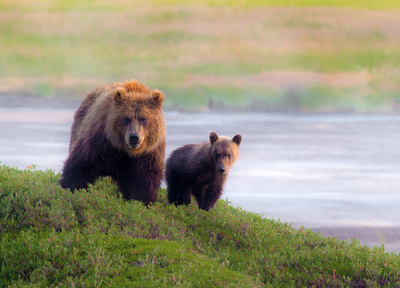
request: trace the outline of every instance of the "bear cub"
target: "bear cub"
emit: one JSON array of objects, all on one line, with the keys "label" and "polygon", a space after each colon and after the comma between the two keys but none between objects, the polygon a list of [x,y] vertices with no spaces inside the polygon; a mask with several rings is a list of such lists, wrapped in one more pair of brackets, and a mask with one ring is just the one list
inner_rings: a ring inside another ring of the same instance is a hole
[{"label": "bear cub", "polygon": [[191,194],[195,197],[199,208],[207,211],[214,206],[222,194],[223,187],[228,175],[229,170],[239,156],[239,146],[242,139],[241,135],[235,135],[232,139],[225,137],[219,137],[215,132],[211,132],[209,136],[210,141],[197,144],[192,144],[186,145],[175,150],[167,160],[165,176],[167,184],[167,189],[168,201],[176,205],[191,204]]},{"label": "bear cub", "polygon": [[99,87],[87,95],[74,115],[74,121],[72,126],[69,150],[69,155],[64,165],[61,178],[59,182],[63,188],[69,188],[72,192],[76,189],[87,188],[88,183],[93,183],[99,177],[110,176],[116,182],[125,200],[139,200],[147,204],[156,200],[157,194],[163,175],[165,148],[165,125],[162,110],[163,94],[157,90],[152,91],[142,83],[133,80]]}]

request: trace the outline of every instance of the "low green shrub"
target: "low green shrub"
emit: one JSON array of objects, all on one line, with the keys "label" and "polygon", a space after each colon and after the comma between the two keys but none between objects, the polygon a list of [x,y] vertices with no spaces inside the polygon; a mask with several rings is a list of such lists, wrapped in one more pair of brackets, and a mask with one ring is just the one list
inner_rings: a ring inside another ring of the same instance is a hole
[{"label": "low green shrub", "polygon": [[294,229],[289,224],[264,218],[260,215],[230,206],[228,200],[220,200],[214,209],[208,212],[198,209],[196,205],[176,207],[167,203],[165,190],[160,190],[157,201],[147,208],[140,202],[123,200],[115,185],[107,178],[98,181],[86,190],[72,192],[62,189],[58,184],[59,175],[51,171],[20,170],[0,165],[0,287],[35,287],[58,286],[99,287],[103,286],[124,287],[282,287],[398,287],[400,283],[400,256],[394,253],[386,253],[383,246],[372,249],[362,245],[356,240],[346,242],[330,237],[324,237],[307,229]]}]

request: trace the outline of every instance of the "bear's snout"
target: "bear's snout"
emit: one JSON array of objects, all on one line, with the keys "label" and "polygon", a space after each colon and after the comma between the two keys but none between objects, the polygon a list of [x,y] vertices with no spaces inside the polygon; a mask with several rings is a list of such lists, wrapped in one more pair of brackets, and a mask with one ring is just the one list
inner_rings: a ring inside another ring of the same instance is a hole
[{"label": "bear's snout", "polygon": [[127,152],[132,154],[133,155],[137,154],[142,152],[143,148],[145,148],[144,142],[145,140],[145,136],[142,132],[137,130],[138,129],[131,129],[131,131],[127,131],[125,135],[125,144],[127,148]]},{"label": "bear's snout", "polygon": [[223,167],[218,167],[218,169],[217,169],[219,173],[223,174],[224,172],[225,174],[225,168]]},{"label": "bear's snout", "polygon": [[140,143],[139,143],[140,138],[138,134],[139,133],[130,133],[129,136],[129,147],[132,148],[136,148],[138,147]]}]

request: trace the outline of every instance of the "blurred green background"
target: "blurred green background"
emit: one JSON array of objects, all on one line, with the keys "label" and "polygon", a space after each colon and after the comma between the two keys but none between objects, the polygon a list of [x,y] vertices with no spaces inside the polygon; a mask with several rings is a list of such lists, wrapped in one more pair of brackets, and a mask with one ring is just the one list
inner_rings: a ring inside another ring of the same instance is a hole
[{"label": "blurred green background", "polygon": [[99,85],[136,79],[153,89],[160,89],[165,93],[165,108],[193,109],[224,108],[274,110],[384,112],[400,111],[400,1],[291,0],[273,1],[240,0],[236,1],[223,0],[193,1],[165,0],[143,1],[113,0],[64,1],[56,0],[0,0],[0,93],[27,96],[82,98],[85,93]]}]

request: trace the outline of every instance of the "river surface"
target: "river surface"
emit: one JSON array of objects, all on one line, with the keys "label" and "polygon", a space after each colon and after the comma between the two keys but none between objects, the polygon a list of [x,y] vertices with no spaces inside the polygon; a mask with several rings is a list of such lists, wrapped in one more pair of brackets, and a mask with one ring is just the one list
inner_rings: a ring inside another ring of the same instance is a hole
[{"label": "river surface", "polygon": [[[334,235],[344,239],[356,237],[369,246],[385,244],[386,250],[400,252],[400,115],[352,114],[305,114],[221,112],[189,113],[165,111],[167,130],[167,157],[175,149],[184,144],[207,141],[210,130],[229,137],[239,134],[243,137],[238,160],[230,172],[223,196],[228,198],[232,205],[261,214],[265,217],[291,223],[293,227],[305,226],[326,235]],[[17,105],[0,105],[0,160],[2,164],[24,169],[29,165],[35,164],[37,169],[50,169],[60,173],[68,152],[69,135],[75,109],[79,103],[54,107],[28,106],[21,102]]]}]

